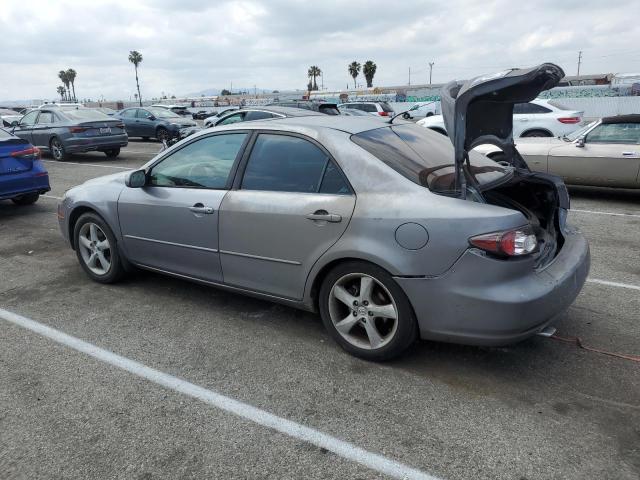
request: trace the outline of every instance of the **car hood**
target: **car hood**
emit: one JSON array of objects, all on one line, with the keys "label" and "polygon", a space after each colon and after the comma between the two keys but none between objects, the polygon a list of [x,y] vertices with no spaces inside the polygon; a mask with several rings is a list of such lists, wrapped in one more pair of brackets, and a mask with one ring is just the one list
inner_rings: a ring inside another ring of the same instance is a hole
[{"label": "car hood", "polygon": [[128,171],[120,172],[99,177],[88,180],[81,184],[80,186],[91,186],[102,185],[110,183],[120,183],[125,184],[125,180],[126,178],[132,170]]},{"label": "car hood", "polygon": [[555,87],[564,76],[563,70],[555,64],[545,63],[529,69],[513,69],[479,77],[466,81],[453,81],[443,87],[441,94],[441,107],[446,129],[454,147],[457,184],[463,194],[466,190],[466,181],[462,171],[464,161],[468,156],[468,152],[478,145],[484,143],[494,144],[504,151],[508,161],[518,168],[528,169],[527,165],[517,152],[513,142],[513,108],[515,103],[524,103],[535,99],[540,92]]}]

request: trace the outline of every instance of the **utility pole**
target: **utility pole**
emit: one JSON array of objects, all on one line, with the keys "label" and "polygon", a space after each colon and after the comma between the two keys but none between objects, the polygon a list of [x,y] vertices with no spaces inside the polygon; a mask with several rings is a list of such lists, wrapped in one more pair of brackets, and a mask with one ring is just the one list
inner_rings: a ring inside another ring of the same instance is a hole
[{"label": "utility pole", "polygon": [[411,85],[411,69],[409,66],[408,73],[409,71],[408,85]]},{"label": "utility pole", "polygon": [[578,60],[577,71],[577,75],[579,78],[580,74],[580,70],[582,54],[582,51],[579,51]]},{"label": "utility pole", "polygon": [[429,67],[429,85],[433,84],[432,83],[432,74],[433,64],[434,66],[435,62],[430,62],[428,63]]}]

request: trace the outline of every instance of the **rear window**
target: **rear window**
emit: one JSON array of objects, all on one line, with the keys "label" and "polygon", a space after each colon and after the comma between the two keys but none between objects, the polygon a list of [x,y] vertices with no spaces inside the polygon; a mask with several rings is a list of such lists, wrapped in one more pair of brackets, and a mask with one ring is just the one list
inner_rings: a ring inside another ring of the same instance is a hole
[{"label": "rear window", "polygon": [[393,112],[393,111],[389,104],[385,102],[380,102],[379,104],[383,110],[383,111],[388,112]]},{"label": "rear window", "polygon": [[61,112],[63,116],[71,120],[86,121],[112,120],[112,118],[99,111],[91,109],[87,109],[86,108],[73,110],[71,109]]},{"label": "rear window", "polygon": [[[415,125],[398,125],[363,132],[351,136],[351,140],[411,181],[438,193],[451,193],[455,187],[454,150],[449,138]],[[482,185],[490,183],[503,177],[509,171],[492,160],[472,150],[469,154],[470,166],[470,173],[475,181]]]}]

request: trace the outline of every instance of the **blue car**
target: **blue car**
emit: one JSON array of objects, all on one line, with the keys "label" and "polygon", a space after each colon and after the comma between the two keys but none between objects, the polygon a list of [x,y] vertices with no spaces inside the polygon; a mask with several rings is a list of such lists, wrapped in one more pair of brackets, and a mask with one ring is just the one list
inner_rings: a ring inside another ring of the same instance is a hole
[{"label": "blue car", "polygon": [[48,192],[50,188],[48,173],[40,159],[40,150],[28,142],[0,128],[0,200],[10,199],[17,205],[27,205],[35,203],[41,194]]}]

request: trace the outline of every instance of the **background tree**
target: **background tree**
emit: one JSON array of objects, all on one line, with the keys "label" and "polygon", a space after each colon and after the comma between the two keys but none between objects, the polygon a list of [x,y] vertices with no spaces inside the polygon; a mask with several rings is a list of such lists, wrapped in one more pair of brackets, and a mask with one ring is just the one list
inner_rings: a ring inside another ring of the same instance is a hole
[{"label": "background tree", "polygon": [[57,93],[61,96],[61,100],[64,101],[65,91],[65,87],[61,85],[57,87]]},{"label": "background tree", "polygon": [[76,101],[75,87],[74,84],[77,73],[74,69],[71,68],[66,70],[66,72],[67,78],[70,83],[73,94],[73,100]]},{"label": "background tree", "polygon": [[129,58],[128,56],[129,61],[133,64],[135,69],[136,83],[138,95],[139,106],[142,107],[142,101],[140,91],[138,73],[138,68],[143,59],[142,55],[136,51],[130,51]]},{"label": "background tree", "polygon": [[60,70],[58,74],[59,79],[60,79],[65,87],[65,98],[62,99],[65,100],[69,98],[68,92],[69,90],[69,82],[67,74],[67,72],[63,70]]},{"label": "background tree", "polygon": [[316,78],[320,76],[322,74],[321,69],[317,66],[311,66],[308,71],[308,75],[312,80],[312,90],[316,90],[317,92],[318,88]]},{"label": "background tree", "polygon": [[354,82],[354,88],[357,88],[356,81],[358,75],[359,75],[361,68],[361,64],[356,61],[354,61],[348,65],[348,71],[351,77],[353,78]]},{"label": "background tree", "polygon": [[369,60],[365,62],[362,70],[366,80],[368,89],[372,87],[372,83],[377,69],[377,65],[373,61]]},{"label": "background tree", "polygon": [[220,94],[220,95],[225,96],[227,96],[232,94],[229,90],[225,89],[223,89]]}]

